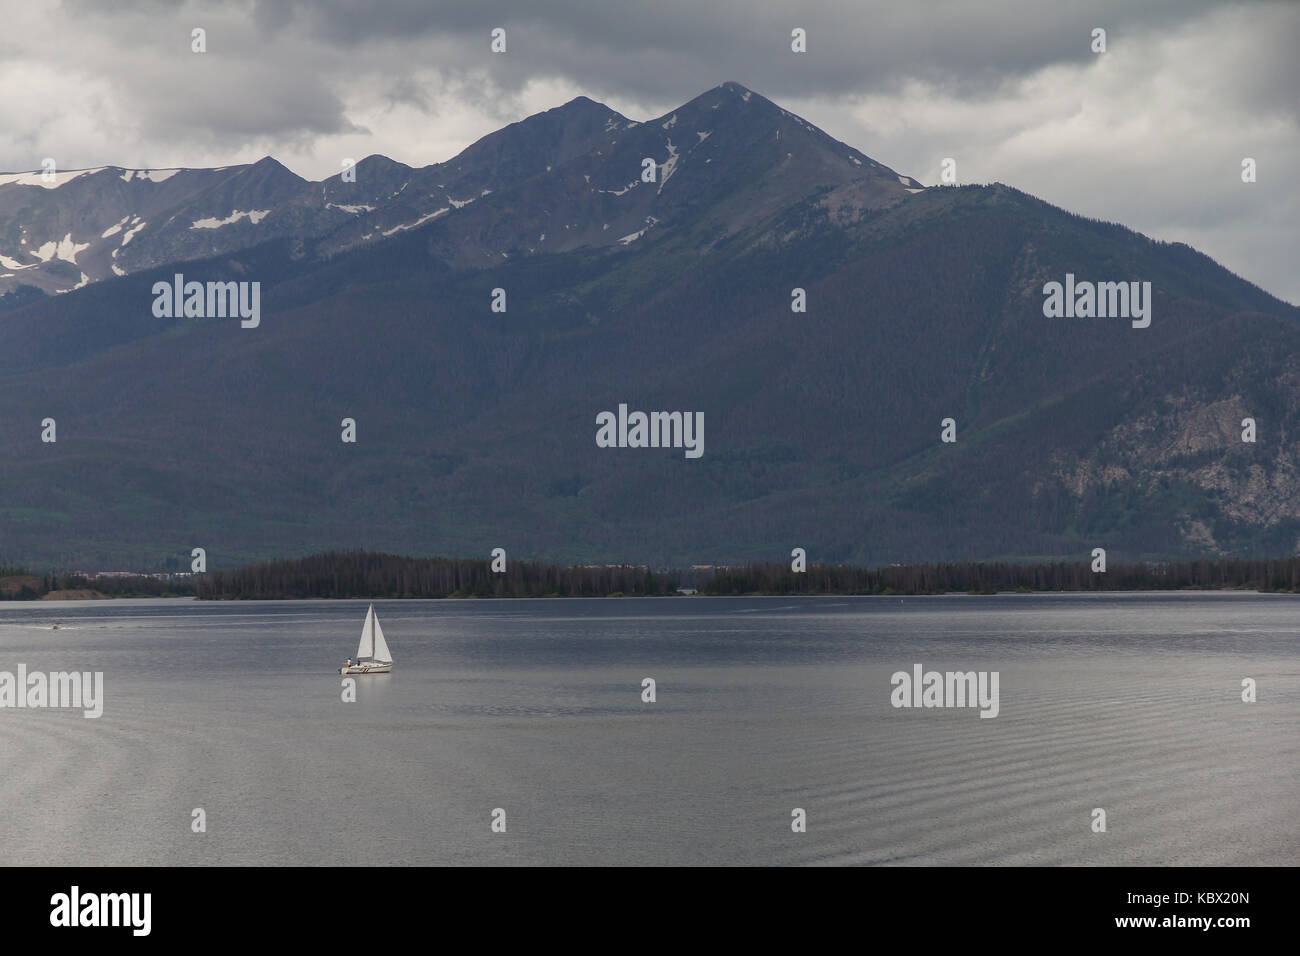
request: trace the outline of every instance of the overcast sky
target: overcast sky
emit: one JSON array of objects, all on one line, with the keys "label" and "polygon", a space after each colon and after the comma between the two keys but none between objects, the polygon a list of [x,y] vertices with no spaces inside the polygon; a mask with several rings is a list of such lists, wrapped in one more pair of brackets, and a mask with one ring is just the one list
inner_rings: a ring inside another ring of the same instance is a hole
[{"label": "overcast sky", "polygon": [[[60,168],[114,165],[154,168],[227,165],[272,155],[301,175],[316,179],[338,172],[342,158],[380,153],[414,166],[444,161],[485,133],[583,93],[639,121],[659,115],[726,80],[739,81],[901,173],[935,184],[943,157],[955,157],[959,182],[1005,182],[1075,212],[1122,223],[1157,238],[1189,243],[1281,298],[1300,305],[1300,175],[1300,0],[1228,3],[1205,0],[798,0],[648,0],[636,4],[614,0],[392,0],[366,4],[329,0],[178,2],[171,0],[71,0],[37,3],[0,1],[0,171],[27,170],[54,156]],[[1258,183],[1241,183],[1242,158],[1258,161]],[[490,53],[490,30],[506,29],[507,53]],[[807,30],[807,53],[790,52],[790,31]],[[207,53],[191,53],[191,30],[206,30]],[[1092,53],[1092,30],[1106,29],[1107,53]]]}]

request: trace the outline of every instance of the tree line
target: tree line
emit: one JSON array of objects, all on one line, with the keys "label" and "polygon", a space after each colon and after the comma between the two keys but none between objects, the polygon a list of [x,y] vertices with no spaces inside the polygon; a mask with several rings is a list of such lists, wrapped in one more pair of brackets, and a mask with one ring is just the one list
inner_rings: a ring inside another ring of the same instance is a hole
[{"label": "tree line", "polygon": [[1269,559],[1224,559],[1165,562],[1111,563],[1105,573],[1092,572],[1089,560],[1050,563],[982,562],[895,565],[873,568],[813,563],[802,573],[781,562],[685,571],[654,570],[644,566],[569,566],[510,560],[500,573],[485,559],[421,558],[362,551],[337,551],[172,579],[140,575],[89,578],[80,574],[34,574],[23,568],[0,566],[0,599],[37,599],[55,590],[93,590],[112,597],[196,596],[201,599],[455,598],[460,597],[594,597],[675,595],[683,582],[710,596],[771,595],[917,595],[959,592],[984,595],[1000,592],[1231,589],[1300,593],[1300,557]]},{"label": "tree line", "polygon": [[642,566],[567,567],[534,562],[508,560],[504,571],[492,571],[490,561],[479,559],[418,558],[362,551],[327,552],[299,559],[277,560],[228,571],[213,571],[194,579],[197,597],[204,599],[357,598],[532,597],[656,596],[676,593],[675,578]]},{"label": "tree line", "polygon": [[983,562],[896,565],[874,568],[817,564],[795,573],[788,564],[758,563],[710,570],[674,571],[628,565],[593,567],[510,561],[505,572],[493,572],[490,561],[481,559],[419,558],[351,550],[269,562],[230,571],[215,571],[193,579],[199,598],[269,599],[289,598],[577,597],[673,595],[682,583],[692,584],[704,595],[800,594],[899,595],[958,592],[989,594],[1004,591],[1104,591],[1198,589],[1241,589],[1300,593],[1300,557],[1272,559],[1226,559],[1168,562],[1112,563],[1104,573],[1092,572],[1090,560],[1051,563]]},{"label": "tree line", "polygon": [[0,600],[38,600],[51,592],[69,590],[86,590],[112,597],[132,598],[192,596],[196,592],[190,578],[162,578],[147,574],[117,575],[92,578],[79,573],[54,573],[36,574],[27,568],[0,566]]},{"label": "tree line", "polygon": [[720,570],[700,585],[701,593],[712,595],[770,594],[775,595],[818,594],[901,595],[958,592],[989,594],[1001,591],[1101,591],[1203,589],[1238,589],[1300,593],[1300,556],[1275,559],[1225,559],[1166,562],[1111,563],[1105,572],[1092,572],[1090,560],[1048,563],[951,563],[898,565],[876,568],[813,564],[804,572],[794,572],[788,564],[760,563]]}]

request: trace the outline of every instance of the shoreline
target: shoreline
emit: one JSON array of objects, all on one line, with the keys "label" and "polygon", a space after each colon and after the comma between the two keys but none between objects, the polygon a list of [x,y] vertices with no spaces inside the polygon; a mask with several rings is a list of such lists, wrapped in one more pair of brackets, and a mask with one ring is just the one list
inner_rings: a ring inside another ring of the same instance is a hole
[{"label": "shoreline", "polygon": [[971,593],[966,591],[878,594],[819,592],[707,594],[688,595],[640,594],[603,595],[524,595],[396,596],[386,595],[314,596],[202,597],[194,595],[106,595],[96,598],[65,598],[51,602],[40,599],[0,599],[0,611],[6,606],[35,606],[78,604],[99,604],[109,601],[191,602],[211,605],[304,602],[466,602],[583,601],[631,599],[689,598],[710,600],[725,599],[834,599],[853,598],[893,600],[932,598],[946,599],[1054,596],[1094,596],[1231,595],[1300,598],[1300,594],[1292,591],[1221,587],[1217,588],[1142,588],[1007,590],[990,593]]}]

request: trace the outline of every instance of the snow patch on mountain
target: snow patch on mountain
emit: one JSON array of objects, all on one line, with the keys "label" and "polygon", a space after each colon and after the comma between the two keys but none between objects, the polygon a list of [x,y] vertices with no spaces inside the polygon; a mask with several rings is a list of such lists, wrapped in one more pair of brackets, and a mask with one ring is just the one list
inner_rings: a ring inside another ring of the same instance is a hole
[{"label": "snow patch on mountain", "polygon": [[129,183],[133,179],[162,183],[183,170],[179,168],[170,169],[152,169],[138,170],[130,169],[124,170],[121,179]]},{"label": "snow patch on mountain", "polygon": [[122,229],[131,218],[129,214],[122,218],[119,222],[102,233],[100,238],[103,239],[109,238],[122,230]]},{"label": "snow patch on mountain", "polygon": [[121,246],[128,244],[134,237],[138,233],[147,226],[147,222],[140,221],[140,216],[134,218],[132,227],[124,234],[121,242]]},{"label": "snow patch on mountain", "polygon": [[76,256],[82,251],[90,247],[90,243],[77,243],[73,241],[70,232],[59,243],[56,254],[59,258],[72,263],[76,264]]},{"label": "snow patch on mountain", "polygon": [[44,171],[32,171],[17,173],[8,173],[0,174],[0,186],[7,185],[39,186],[51,189],[57,188],[81,176],[99,172],[108,167],[99,167],[90,169],[63,171],[56,171],[51,181],[47,181]]},{"label": "snow patch on mountain", "polygon": [[236,222],[247,217],[254,226],[267,216],[273,210],[233,211],[227,218],[220,220],[213,218],[205,218],[193,222],[189,229],[216,229]]},{"label": "snow patch on mountain", "polygon": [[642,229],[634,233],[621,237],[618,241],[626,246],[636,241],[643,236],[660,221],[655,216],[647,216],[645,220],[646,224]]},{"label": "snow patch on mountain", "polygon": [[81,273],[80,281],[75,285],[67,289],[61,289],[55,290],[55,294],[61,294],[79,289],[89,284],[90,280],[89,276],[84,273]]},{"label": "snow patch on mountain", "polygon": [[662,129],[670,129],[676,124],[678,115],[674,114],[669,120],[662,124]]},{"label": "snow patch on mountain", "polygon": [[43,262],[48,262],[54,257],[71,263],[76,264],[76,256],[89,247],[89,243],[78,244],[73,241],[69,232],[62,241],[49,240],[32,253]]},{"label": "snow patch on mountain", "polygon": [[661,165],[662,179],[656,194],[661,194],[664,187],[675,171],[679,156],[677,148],[673,145],[671,139],[668,139],[666,147],[670,155],[668,160]]},{"label": "snow patch on mountain", "polygon": [[698,132],[698,130],[696,134],[699,138],[699,143],[702,143],[707,140],[710,135],[712,131],[708,131]]},{"label": "snow patch on mountain", "polygon": [[412,222],[405,224],[401,224],[390,229],[382,231],[382,235],[386,237],[401,231],[405,231],[415,228],[424,223],[450,211],[450,207],[443,207]]}]

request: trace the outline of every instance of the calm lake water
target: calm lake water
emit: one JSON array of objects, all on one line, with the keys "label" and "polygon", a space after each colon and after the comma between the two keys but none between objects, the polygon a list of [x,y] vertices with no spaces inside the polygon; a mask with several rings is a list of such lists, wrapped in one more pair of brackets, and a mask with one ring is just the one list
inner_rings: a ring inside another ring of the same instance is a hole
[{"label": "calm lake water", "polygon": [[[358,678],[358,701],[345,704],[336,668],[355,651],[368,602],[255,602],[130,601],[0,604],[0,671],[103,671],[104,716],[85,720],[80,711],[0,709],[0,864],[1079,864],[1297,864],[1300,856],[1300,597],[1240,593],[899,598],[731,598],[375,602],[397,666],[391,675]],[[977,709],[894,709],[890,677],[918,663],[927,669],[1000,672],[1000,716],[982,720]],[[1258,702],[1240,701],[1245,677],[1258,681]],[[506,810],[507,833],[490,831],[494,807]],[[791,832],[791,811],[806,810],[807,833]],[[656,680],[657,702],[641,702],[644,677]],[[191,832],[192,810],[206,812],[207,833]],[[1090,831],[1096,807],[1107,813],[1107,833]]]}]

